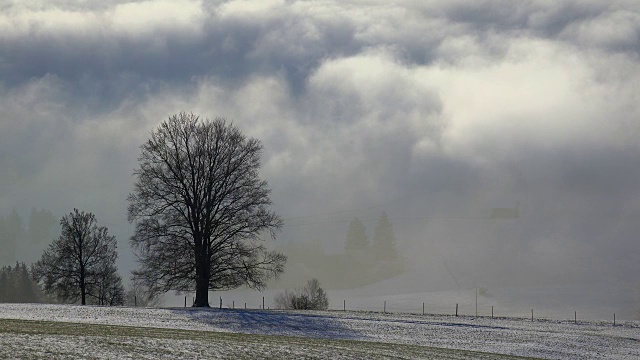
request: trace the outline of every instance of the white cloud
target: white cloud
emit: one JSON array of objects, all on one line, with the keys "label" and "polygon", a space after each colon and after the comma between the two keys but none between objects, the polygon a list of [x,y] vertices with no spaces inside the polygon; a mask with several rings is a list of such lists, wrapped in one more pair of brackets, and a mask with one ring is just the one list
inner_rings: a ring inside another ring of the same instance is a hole
[{"label": "white cloud", "polygon": [[571,24],[560,33],[561,38],[575,41],[582,45],[609,48],[613,50],[638,49],[640,40],[640,15],[637,11],[625,10],[620,9],[602,14],[600,16]]},{"label": "white cloud", "polygon": [[106,19],[116,32],[122,32],[131,37],[144,38],[159,34],[171,35],[176,33],[185,33],[196,37],[201,32],[203,24],[207,17],[203,9],[201,1],[191,0],[150,0],[141,2],[122,4],[117,5],[105,14]]},{"label": "white cloud", "polygon": [[[510,41],[511,47],[502,62],[463,62],[459,65],[433,67],[426,70],[426,77],[441,96],[448,125],[444,142],[448,151],[461,156],[489,162],[519,155],[534,148],[559,151],[570,148],[621,146],[628,145],[621,137],[616,121],[611,121],[612,114],[620,115],[618,108],[626,102],[618,97],[622,95],[636,97],[638,92],[631,89],[620,90],[617,83],[601,77],[600,69],[593,67],[590,54],[563,47],[551,41],[521,38]],[[631,75],[627,80],[637,79],[637,75]]]},{"label": "white cloud", "polygon": [[0,28],[3,38],[8,39],[26,36],[38,38],[53,38],[61,41],[65,38],[94,40],[122,35],[135,39],[146,38],[160,34],[167,36],[176,33],[198,35],[206,17],[200,1],[190,0],[171,1],[167,0],[151,0],[139,2],[121,3],[112,3],[110,7],[97,10],[93,9],[57,7],[51,3],[45,6],[33,7],[14,5],[0,15]]},{"label": "white cloud", "polygon": [[[640,64],[638,60],[638,4],[633,1],[403,1],[219,1],[213,2],[152,0],[108,2],[76,1],[3,2],[0,17],[1,145],[12,152],[0,157],[0,184],[2,207],[27,206],[69,208],[78,202],[102,207],[114,218],[123,217],[123,205],[140,145],[159,122],[178,111],[192,111],[205,117],[225,116],[265,144],[263,173],[274,187],[274,201],[286,216],[364,207],[394,199],[408,199],[392,208],[402,216],[499,206],[494,203],[528,199],[531,212],[552,201],[576,212],[607,199],[608,208],[637,211],[638,205],[611,194],[614,187],[622,194],[640,194],[640,175],[633,171],[640,131]],[[600,241],[577,225],[568,232],[557,223],[545,224],[550,234],[532,236],[540,223],[524,219],[526,229],[509,235],[520,243],[532,239],[548,239],[533,247],[545,255],[553,251],[554,231],[576,244]],[[469,231],[432,233],[428,226],[416,226],[404,235],[405,239],[424,232],[441,241],[452,235],[460,245],[470,239]],[[638,233],[633,224],[625,224],[617,236],[620,245],[625,234]],[[495,229],[484,229],[478,247],[493,237]],[[321,235],[329,238],[341,229],[336,226]],[[597,173],[607,170],[612,176],[600,178]]]}]

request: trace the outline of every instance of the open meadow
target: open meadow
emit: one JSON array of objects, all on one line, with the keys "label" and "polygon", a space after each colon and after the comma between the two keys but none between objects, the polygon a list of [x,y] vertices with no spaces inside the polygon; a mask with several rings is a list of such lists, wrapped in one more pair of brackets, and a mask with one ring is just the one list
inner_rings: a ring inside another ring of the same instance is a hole
[{"label": "open meadow", "polygon": [[35,359],[128,359],[289,358],[393,358],[420,359],[513,359],[521,357],[553,359],[640,359],[640,322],[625,322],[616,326],[602,322],[578,322],[542,320],[534,321],[510,318],[464,317],[340,311],[316,312],[175,308],[143,308],[26,304],[0,304],[0,358]]}]

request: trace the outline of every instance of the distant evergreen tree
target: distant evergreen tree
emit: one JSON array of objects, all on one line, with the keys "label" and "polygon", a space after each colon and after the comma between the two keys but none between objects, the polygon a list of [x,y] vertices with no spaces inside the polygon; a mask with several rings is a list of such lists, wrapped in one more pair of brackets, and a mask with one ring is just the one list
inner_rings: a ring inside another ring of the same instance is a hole
[{"label": "distant evergreen tree", "polygon": [[26,235],[22,219],[16,210],[17,209],[13,209],[9,216],[8,216],[6,220],[7,226],[8,231],[9,229],[9,234],[14,238],[15,244],[25,239]]},{"label": "distant evergreen tree", "polygon": [[39,210],[32,207],[28,225],[28,237],[31,244],[41,244],[50,242],[55,236],[55,229],[57,220],[51,212],[43,209]]},{"label": "distant evergreen tree", "polygon": [[392,224],[386,212],[383,212],[376,226],[374,234],[372,250],[376,259],[381,260],[396,260],[398,256],[396,248],[396,239]]},{"label": "distant evergreen tree", "polygon": [[4,264],[6,265],[10,264],[16,260],[16,252],[17,244],[25,239],[25,233],[21,218],[15,209],[13,209],[10,215],[5,218],[0,218],[0,264]]},{"label": "distant evergreen tree", "polygon": [[37,284],[33,280],[24,262],[20,264],[18,271],[18,266],[16,266],[16,292],[18,296],[19,301],[25,303],[31,303],[38,302],[39,298],[38,294],[39,290]]},{"label": "distant evergreen tree", "polygon": [[359,218],[355,217],[350,223],[345,243],[345,251],[348,256],[356,255],[358,252],[362,252],[366,251],[369,245],[368,239],[366,233],[365,228],[362,222]]},{"label": "distant evergreen tree", "polygon": [[9,274],[8,276],[6,267],[2,267],[0,271],[0,303],[4,303],[9,302],[9,296],[11,289],[10,290]]}]

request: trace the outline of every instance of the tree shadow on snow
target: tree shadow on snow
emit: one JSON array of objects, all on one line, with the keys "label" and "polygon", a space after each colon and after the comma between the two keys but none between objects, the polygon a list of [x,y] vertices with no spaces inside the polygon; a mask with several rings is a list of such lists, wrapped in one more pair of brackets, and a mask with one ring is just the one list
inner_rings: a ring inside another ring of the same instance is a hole
[{"label": "tree shadow on snow", "polygon": [[328,315],[308,314],[276,310],[257,310],[189,308],[183,309],[173,309],[174,312],[188,317],[199,323],[226,331],[255,334],[297,336],[319,338],[344,339],[362,339],[367,337],[347,327],[337,319]]}]

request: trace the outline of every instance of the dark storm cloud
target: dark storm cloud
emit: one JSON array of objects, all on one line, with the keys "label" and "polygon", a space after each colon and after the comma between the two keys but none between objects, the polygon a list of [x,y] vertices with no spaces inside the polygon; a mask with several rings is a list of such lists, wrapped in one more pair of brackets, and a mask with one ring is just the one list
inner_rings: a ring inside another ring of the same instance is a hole
[{"label": "dark storm cloud", "polygon": [[[158,8],[169,7],[168,11],[187,12],[178,24],[158,23],[151,15],[138,12],[156,9],[153,2],[122,4],[109,9],[57,9],[53,6],[36,15],[23,10],[4,18],[8,31],[3,42],[4,54],[0,71],[4,84],[16,86],[47,74],[53,74],[70,82],[79,96],[89,90],[89,94],[104,99],[98,106],[111,103],[112,107],[126,97],[144,93],[143,85],[154,91],[159,85],[167,83],[177,87],[189,85],[194,77],[215,75],[216,80],[232,87],[253,75],[283,72],[292,87],[301,90],[306,78],[323,59],[357,52],[362,45],[353,40],[353,28],[349,21],[296,19],[296,14],[281,5],[269,10],[274,13],[236,14],[224,5],[209,8],[193,2],[184,1],[172,6],[170,2],[162,2]],[[147,22],[135,19],[139,15],[150,17],[151,21]],[[50,18],[55,21],[53,25],[46,23]],[[66,18],[73,19],[69,24],[65,23]]]},{"label": "dark storm cloud", "polygon": [[[433,248],[442,250],[441,255],[471,268],[497,272],[523,264],[522,274],[543,266],[549,278],[567,268],[583,270],[589,261],[621,277],[637,268],[630,259],[639,253],[632,241],[640,229],[632,219],[640,212],[639,148],[640,66],[638,61],[639,7],[634,1],[408,1],[401,3],[346,1],[249,1],[207,2],[154,0],[142,2],[5,2],[0,17],[0,83],[2,113],[0,117],[0,205],[1,209],[45,207],[64,214],[75,206],[96,213],[118,231],[123,252],[127,251],[126,196],[130,189],[139,146],[155,126],[168,115],[185,109],[208,117],[225,116],[265,143],[263,172],[271,184],[275,206],[283,216],[335,213],[309,218],[309,222],[333,222],[326,226],[286,228],[281,237],[288,240],[327,239],[327,247],[341,248],[346,222],[354,215],[376,218],[383,209],[397,220],[397,230],[407,256],[418,261]],[[483,221],[493,207],[513,207],[520,202],[524,216],[513,223]],[[471,218],[448,224],[440,219]]]}]

